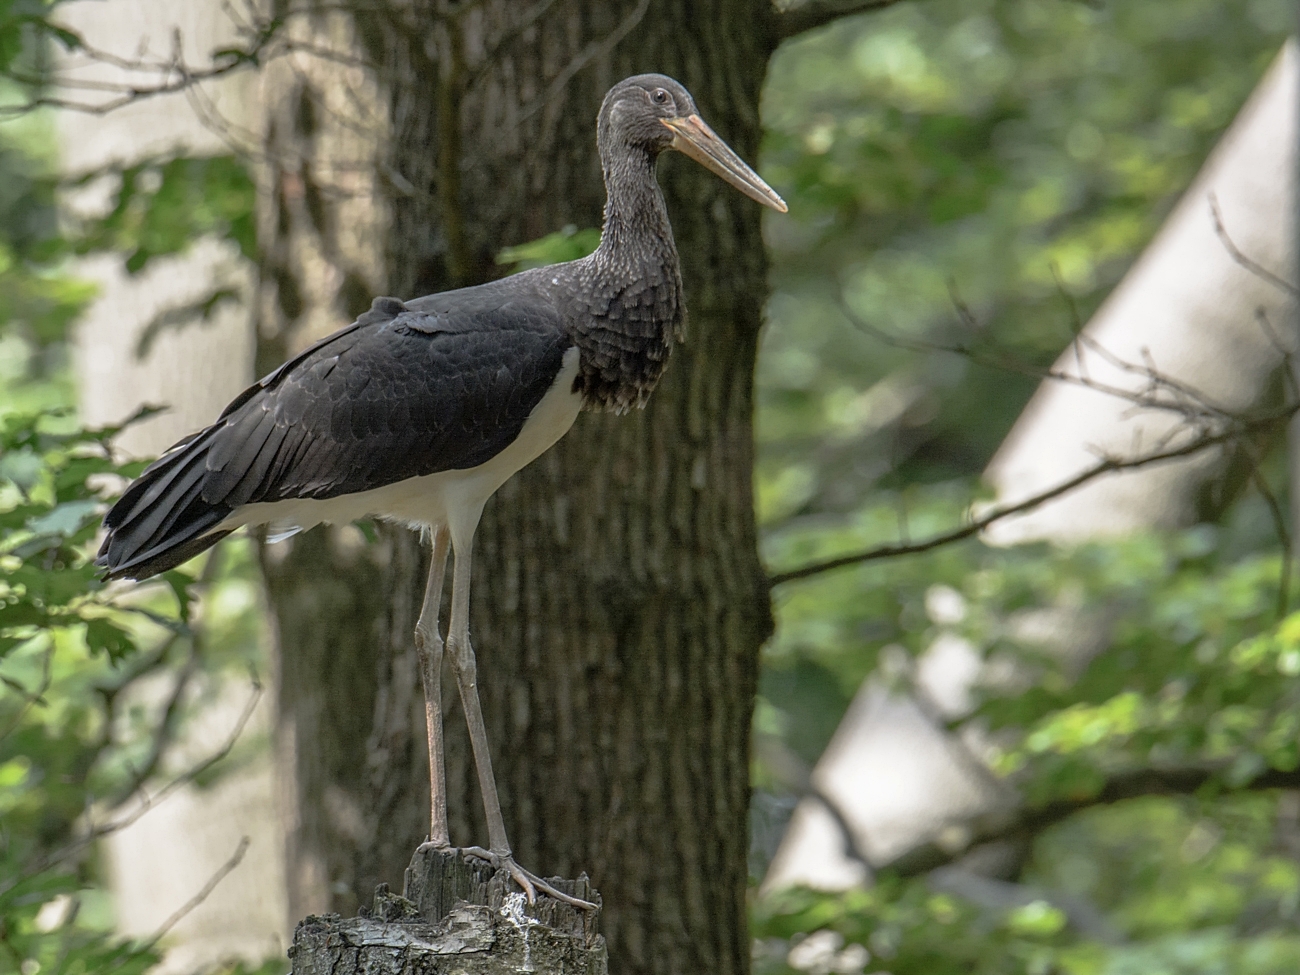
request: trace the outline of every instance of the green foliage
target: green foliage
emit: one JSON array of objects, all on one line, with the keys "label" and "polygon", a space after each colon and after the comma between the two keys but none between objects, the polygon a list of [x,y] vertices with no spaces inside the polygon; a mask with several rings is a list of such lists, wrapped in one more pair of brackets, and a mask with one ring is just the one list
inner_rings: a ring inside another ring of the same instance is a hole
[{"label": "green foliage", "polygon": [[116,696],[164,660],[167,641],[159,633],[179,635],[185,627],[177,616],[125,611],[109,602],[87,558],[102,510],[93,481],[133,474],[140,465],[119,466],[108,457],[107,442],[113,431],[77,431],[65,415],[10,416],[0,421],[0,676],[0,808],[5,826],[0,858],[0,970],[58,972],[143,971],[157,958],[150,949],[110,938],[102,894],[91,885],[92,866],[77,824],[95,798],[120,802],[132,791],[129,759],[141,755],[144,741],[119,740],[112,728]]},{"label": "green foliage", "polygon": [[1055,562],[1051,572],[1010,587],[1037,591],[1041,604],[1061,605],[1067,592],[1088,608],[1087,618],[1109,638],[1107,646],[1072,680],[1069,662],[1043,660],[1042,650],[992,638],[990,627],[1008,630],[1007,599],[1024,605],[1022,594],[1004,591],[984,600],[971,631],[994,654],[1004,646],[1023,658],[1033,652],[1043,672],[1034,690],[1009,697],[994,694],[978,711],[991,729],[1012,729],[1015,742],[996,762],[1005,775],[1034,769],[1026,791],[1031,799],[1078,793],[1115,770],[1149,767],[1219,767],[1227,786],[1246,784],[1266,768],[1289,772],[1298,767],[1300,682],[1300,618],[1293,613],[1274,626],[1281,561],[1277,555],[1258,555],[1227,563],[1215,560],[1201,528],[1164,549],[1147,540],[1087,547]]},{"label": "green foliage", "polygon": [[520,271],[578,259],[592,253],[600,243],[600,231],[596,228],[579,229],[574,225],[570,224],[555,232],[533,241],[516,246],[503,248],[496,256],[496,263],[516,265],[512,271]]},{"label": "green foliage", "polygon": [[13,80],[33,79],[39,76],[33,65],[41,56],[41,40],[52,40],[69,52],[82,47],[82,40],[76,33],[47,19],[57,0],[0,0],[0,75]]},{"label": "green foliage", "polygon": [[[1183,878],[1129,872],[1144,892],[1158,890],[1165,921],[1140,940],[1129,941],[1118,935],[1112,943],[1079,939],[1069,933],[1066,912],[1041,896],[1001,910],[982,909],[960,898],[930,889],[924,881],[902,881],[884,876],[873,888],[828,896],[805,891],[787,891],[765,900],[755,911],[756,975],[793,975],[798,972],[867,972],[922,973],[926,975],[1284,975],[1300,967],[1300,938],[1287,929],[1245,935],[1223,919],[1240,916],[1241,909],[1205,912],[1205,922],[1187,931],[1187,918],[1208,903],[1233,901],[1242,879],[1233,870],[1244,860],[1286,876],[1274,882],[1294,902],[1294,864],[1268,855],[1266,846],[1236,847],[1218,856],[1215,870],[1203,867],[1204,885],[1187,884]],[[1132,817],[1135,832],[1111,838],[1115,860],[1102,866],[1116,866],[1121,852],[1145,867],[1151,863],[1150,851],[1180,857],[1179,844],[1169,842],[1171,835],[1184,843],[1197,833],[1184,829],[1155,833],[1149,816]],[[1166,829],[1185,825],[1163,816]],[[1173,881],[1180,886],[1156,888],[1157,881]],[[1192,830],[1213,828],[1201,819]],[[1293,906],[1286,908],[1284,923],[1293,915]]]},{"label": "green foliage", "polygon": [[[1240,504],[1238,523],[1226,529],[1203,525],[1172,537],[1137,537],[1064,549],[1037,546],[1000,549],[970,542],[926,555],[860,566],[782,588],[779,605],[781,628],[767,652],[756,730],[777,738],[806,762],[816,761],[847,701],[868,673],[909,683],[910,669],[895,658],[918,658],[942,634],[966,639],[993,666],[956,729],[969,728],[984,745],[979,755],[1035,809],[1068,802],[1083,810],[1039,834],[1018,873],[1022,887],[1056,904],[1081,899],[1106,917],[1124,943],[1110,944],[1071,924],[1045,940],[1002,911],[968,902],[945,923],[915,908],[937,893],[927,879],[889,879],[865,896],[791,892],[755,903],[758,929],[769,941],[770,972],[783,972],[792,934],[828,929],[869,948],[896,975],[938,972],[1281,972],[1294,970],[1300,951],[1294,930],[1300,905],[1300,866],[1295,793],[1244,793],[1264,773],[1296,773],[1300,613],[1278,614],[1282,559],[1264,535],[1241,552],[1256,502]],[[1107,783],[1148,769],[1193,772],[1200,788],[1186,798],[1145,798],[1090,808]],[[807,527],[772,539],[781,564],[829,554],[827,533]],[[950,501],[936,488],[913,493],[912,523],[919,536],[938,530]],[[855,537],[834,539],[836,546],[855,547],[891,538],[896,529],[883,512],[876,524],[860,522]],[[780,791],[782,776],[758,764],[757,785]],[[894,954],[880,951],[876,928],[890,926]]]},{"label": "green foliage", "polygon": [[[879,335],[998,350],[1035,367],[1048,363],[1132,261],[1293,25],[1284,0],[1177,0],[1101,5],[1044,0],[929,0],[850,20],[787,45],[774,63],[765,102],[767,175],[791,203],[791,216],[768,220],[774,289],[759,375],[757,502],[767,560],[775,568],[952,527],[978,490],[975,479],[1034,385],[948,353],[917,354]],[[807,764],[815,763],[854,692],[869,675],[903,682],[938,635],[959,637],[1014,679],[977,688],[964,724],[984,743],[982,755],[1036,809],[1073,802],[1083,809],[1035,835],[998,904],[945,891],[939,879],[883,875],[872,889],[831,896],[796,890],[754,903],[759,972],[1023,973],[1278,973],[1299,970],[1300,812],[1293,795],[1249,791],[1259,776],[1297,770],[1300,617],[1277,612],[1283,572],[1258,499],[1246,499],[1220,527],[1068,550],[988,548],[973,542],[832,574],[778,590],[779,631],[765,652],[755,730]],[[257,584],[246,552],[199,588],[182,572],[127,599],[100,585],[87,561],[106,483],[134,472],[110,461],[103,437],[41,408],[71,402],[60,342],[91,291],[62,272],[68,255],[116,252],[133,275],[205,234],[227,237],[253,255],[253,184],[229,158],[154,160],[117,171],[107,213],[61,236],[54,215],[54,179],[31,145],[0,145],[0,610],[0,972],[143,971],[153,949],[113,939],[110,905],[87,829],[119,810],[176,726],[132,697],[139,683],[256,659]],[[0,0],[0,73],[35,71],[34,37],[75,48],[81,39],[46,23],[40,0]],[[1151,768],[1204,770],[1206,783],[1194,796],[1145,798],[1087,808],[1107,782]],[[581,257],[597,246],[597,231],[570,228],[499,255],[518,270]],[[161,331],[211,315],[232,294],[219,288],[188,307],[163,311],[141,336],[141,354]],[[1070,657],[1052,653],[1042,620],[1091,634]],[[789,783],[760,760],[755,785],[779,794]],[[202,594],[203,628],[193,626],[193,597]],[[841,296],[864,327],[842,315]]]},{"label": "green foliage", "polygon": [[1051,967],[1058,957],[1064,918],[1060,910],[1040,899],[991,917],[958,898],[927,890],[925,885],[882,878],[875,886],[830,897],[805,891],[787,891],[768,899],[757,909],[753,925],[762,951],[755,966],[758,975],[784,975],[798,970],[786,964],[786,940],[795,940],[794,960],[802,970],[860,971],[867,962],[888,966],[889,972],[924,972],[930,975],[985,975],[1060,971]]},{"label": "green foliage", "polygon": [[[224,545],[225,563],[210,562],[203,587],[183,572],[168,573],[161,585],[135,588],[104,587],[90,561],[106,497],[142,469],[143,463],[119,463],[109,454],[110,431],[82,431],[72,417],[66,333],[95,290],[67,272],[69,257],[104,252],[120,255],[128,273],[139,273],[155,257],[179,253],[204,234],[230,238],[245,256],[254,256],[253,186],[242,163],[228,158],[154,160],[115,172],[86,174],[76,185],[115,179],[105,215],[61,228],[56,212],[57,168],[49,155],[54,133],[39,113],[7,122],[0,130],[0,973],[141,973],[160,958],[154,944],[118,937],[95,839],[129,820],[141,788],[157,791],[159,778],[202,787],[261,747],[258,741],[240,741],[222,762],[178,769],[168,747],[201,694],[225,669],[253,667],[262,653],[257,572],[246,547]],[[77,48],[79,37],[44,20],[52,5],[34,0],[0,0],[0,71],[9,81],[7,105],[39,97],[44,40]],[[220,288],[191,307],[164,310],[141,336],[141,355],[161,331],[207,317],[232,294]],[[202,595],[202,626],[194,624],[195,595]],[[256,971],[283,970],[279,961]],[[253,973],[241,964],[225,971]]]},{"label": "green foliage", "polygon": [[[790,204],[790,215],[767,221],[774,290],[759,368],[759,483],[767,498],[777,489],[783,506],[759,505],[763,519],[851,510],[881,480],[890,487],[978,474],[1031,393],[1035,381],[941,353],[916,356],[852,325],[837,306],[840,294],[866,325],[895,336],[998,350],[1041,368],[1068,343],[1076,316],[1086,318],[1123,273],[1169,210],[1294,26],[1292,5],[1282,0],[1154,0],[1142,3],[1087,4],[1045,0],[932,0],[846,20],[785,45],[773,60],[764,97],[764,173]],[[967,305],[977,327],[962,324],[953,297]]]},{"label": "green foliage", "polygon": [[[187,693],[202,673],[252,663],[259,653],[254,565],[247,551],[225,548],[235,559],[203,585],[204,625],[193,625],[194,578],[179,571],[167,573],[160,585],[139,589],[104,586],[91,564],[105,484],[122,485],[144,465],[115,463],[107,449],[114,431],[79,430],[66,414],[9,415],[0,420],[0,722],[0,819],[5,824],[0,851],[0,971],[75,973],[145,971],[158,957],[151,944],[128,943],[112,936],[112,912],[95,857],[94,839],[131,818],[128,803],[157,773],[168,772],[166,747],[191,704]],[[169,705],[151,705],[143,687],[171,684]],[[201,777],[183,769],[173,774],[197,782]]]},{"label": "green foliage", "polygon": [[[76,252],[112,251],[125,255],[125,269],[132,274],[140,273],[153,258],[181,252],[200,236],[211,234],[232,240],[249,260],[256,257],[254,202],[255,190],[244,163],[230,156],[194,158],[186,157],[140,163],[120,170],[120,180],[108,214],[85,227],[76,243]],[[86,179],[102,177],[97,172]]]},{"label": "green foliage", "polygon": [[[36,116],[0,128],[0,825],[0,973],[142,973],[159,959],[155,947],[114,936],[113,914],[94,839],[129,816],[128,802],[156,776],[186,774],[170,767],[167,747],[190,709],[196,684],[233,665],[248,666],[260,653],[255,575],[247,552],[240,552],[203,588],[203,628],[191,626],[192,577],[169,572],[163,585],[128,593],[102,585],[91,562],[106,495],[142,469],[143,463],[117,463],[109,454],[110,431],[82,431],[71,415],[71,382],[66,367],[67,329],[94,293],[66,271],[69,256],[112,250],[134,274],[156,256],[180,252],[202,233],[228,236],[248,255],[253,244],[253,188],[242,166],[231,159],[181,159],[135,166],[123,171],[106,215],[65,232],[56,220],[54,167],[47,153],[53,132]],[[39,20],[46,5],[0,2],[0,72],[35,70],[31,57],[14,46],[45,36],[76,44]],[[208,313],[226,297],[218,293],[187,317],[164,313],[144,338]],[[194,778],[209,781],[258,744],[242,741],[233,757]],[[172,702],[160,707],[143,688],[169,686]]]},{"label": "green foliage", "polygon": [[[786,45],[774,60],[765,97],[765,175],[791,204],[791,215],[767,220],[774,289],[758,373],[756,505],[767,563],[776,571],[875,546],[921,540],[958,526],[982,493],[977,478],[1036,384],[1031,373],[1051,362],[1136,257],[1294,26],[1292,6],[1277,0],[1089,5],[1042,0],[933,0],[846,20]],[[949,893],[941,877],[882,876],[871,890],[832,895],[796,890],[754,900],[758,972],[1020,973],[1280,973],[1300,970],[1300,875],[1294,794],[1252,789],[1252,782],[1287,782],[1300,764],[1300,620],[1279,605],[1296,603],[1264,501],[1248,494],[1211,524],[1169,537],[1138,537],[1078,547],[992,549],[972,540],[911,557],[880,560],[777,587],[777,633],[765,649],[754,728],[760,744],[753,777],[760,794],[793,800],[788,763],[814,764],[865,678],[909,686],[917,663],[939,636],[966,641],[992,674],[953,725],[1032,810],[1079,808],[1038,832],[985,895]],[[1094,805],[1107,783],[1138,780],[1151,769],[1187,773],[1196,792]],[[1015,359],[1030,375],[1001,372],[954,353],[914,351],[916,340]],[[1279,456],[1262,473],[1276,484],[1288,476]]]},{"label": "green foliage", "polygon": [[[67,250],[59,232],[55,210],[54,183],[48,172],[48,164],[32,155],[23,144],[13,144],[0,135],[0,341],[6,332],[42,350],[64,335],[65,330],[93,295],[92,287],[59,272],[59,264]],[[6,351],[9,356],[22,356],[22,350],[17,345]],[[39,361],[31,364],[37,373],[50,371]],[[37,127],[32,134],[39,138],[48,138],[48,134]]]},{"label": "green foliage", "polygon": [[[1300,658],[1300,614],[1276,620],[1280,558],[1257,552],[1233,559],[1226,533],[1202,527],[1171,539],[1139,538],[1066,550],[990,549],[974,543],[946,550],[935,560],[917,558],[840,573],[845,601],[868,599],[874,609],[812,604],[812,593],[791,595],[781,612],[807,611],[809,625],[822,615],[821,640],[801,649],[783,629],[763,681],[767,735],[800,725],[805,702],[789,694],[784,674],[794,666],[813,667],[849,691],[856,688],[862,659],[876,659],[890,646],[921,652],[942,632],[961,635],[994,661],[1015,664],[1017,680],[983,687],[971,715],[961,720],[991,742],[984,756],[1034,808],[1061,801],[1079,803],[1084,811],[1040,834],[1020,874],[1024,888],[1050,905],[1079,898],[1105,914],[1123,943],[1107,944],[1048,913],[1032,916],[960,900],[940,917],[920,907],[945,903],[927,879],[887,878],[870,891],[831,896],[791,891],[756,903],[756,927],[769,945],[770,972],[784,972],[792,935],[825,929],[866,947],[890,972],[1285,972],[1299,963],[1300,939],[1293,933],[1300,899],[1300,864],[1289,847],[1286,795],[1233,793],[1267,771],[1296,770],[1296,668]],[[1112,777],[1152,769],[1210,771],[1197,797],[1142,799],[1094,809],[1086,805]],[[858,630],[858,653],[827,651],[826,617],[842,622],[879,612],[876,632]],[[1048,651],[1074,628],[1090,635],[1073,658]],[[814,759],[825,742],[806,743],[790,733],[787,743]],[[1052,632],[1040,626],[1044,609],[1058,613]]]}]

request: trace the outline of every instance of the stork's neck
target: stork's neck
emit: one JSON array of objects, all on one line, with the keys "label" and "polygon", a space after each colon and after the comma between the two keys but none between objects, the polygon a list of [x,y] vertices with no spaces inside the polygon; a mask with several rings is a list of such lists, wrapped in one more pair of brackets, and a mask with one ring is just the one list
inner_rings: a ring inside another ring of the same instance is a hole
[{"label": "stork's neck", "polygon": [[644,152],[628,152],[602,158],[608,197],[600,246],[590,257],[573,265],[580,273],[583,310],[573,323],[573,337],[580,350],[580,372],[574,387],[583,394],[586,407],[620,412],[644,404],[660,377],[674,342],[680,338],[684,318],[678,258],[662,194],[655,177],[653,157]]},{"label": "stork's neck", "polygon": [[598,260],[613,270],[618,267],[636,274],[648,265],[677,265],[677,254],[665,204],[655,173],[655,158],[643,150],[626,149],[601,160],[607,196]]}]

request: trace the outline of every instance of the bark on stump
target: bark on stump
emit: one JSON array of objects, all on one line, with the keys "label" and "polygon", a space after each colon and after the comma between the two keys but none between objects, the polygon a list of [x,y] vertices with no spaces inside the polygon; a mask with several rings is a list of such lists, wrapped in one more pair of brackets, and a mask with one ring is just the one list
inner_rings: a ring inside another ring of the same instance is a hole
[{"label": "bark on stump", "polygon": [[[293,975],[513,975],[524,971],[552,975],[608,975],[605,940],[597,931],[599,912],[581,911],[541,894],[531,906],[505,872],[453,852],[417,852],[406,870],[403,897],[392,894],[384,883],[376,889],[372,908],[349,920],[334,914],[308,916],[298,926],[289,952]],[[600,904],[600,897],[583,874],[578,880],[548,879],[558,890]]]}]

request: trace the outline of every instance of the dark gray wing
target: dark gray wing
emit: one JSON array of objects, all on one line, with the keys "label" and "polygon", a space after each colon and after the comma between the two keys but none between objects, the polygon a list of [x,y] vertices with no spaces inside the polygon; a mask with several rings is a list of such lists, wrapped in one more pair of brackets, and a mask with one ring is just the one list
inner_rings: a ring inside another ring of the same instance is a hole
[{"label": "dark gray wing", "polygon": [[140,578],[180,563],[171,554],[191,556],[215,540],[211,530],[242,504],[302,498],[324,499],[369,490],[412,477],[479,466],[513,442],[530,413],[556,380],[570,342],[560,314],[540,293],[508,281],[423,298],[408,304],[384,297],[356,322],[296,356],[236,398],[215,424],[174,446],[133,483],[104,519],[109,531],[97,560],[111,574]]},{"label": "dark gray wing", "polygon": [[237,507],[243,504],[297,498],[328,498],[365,491],[415,476],[477,466],[492,458],[516,438],[525,420],[556,379],[569,343],[557,312],[533,302],[494,302],[487,296],[455,292],[444,295],[442,307],[419,311],[389,306],[392,316],[327,341],[283,371],[223,418],[211,435],[203,500]]}]

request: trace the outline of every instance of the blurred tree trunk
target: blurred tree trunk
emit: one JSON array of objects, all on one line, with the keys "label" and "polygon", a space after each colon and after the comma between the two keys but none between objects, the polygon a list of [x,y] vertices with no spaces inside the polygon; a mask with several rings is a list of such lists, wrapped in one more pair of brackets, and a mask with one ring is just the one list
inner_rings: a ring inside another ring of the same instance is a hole
[{"label": "blurred tree trunk", "polygon": [[[70,272],[95,285],[96,295],[71,334],[79,420],[90,427],[119,424],[146,404],[167,408],[115,437],[116,448],[137,457],[154,457],[181,437],[207,424],[253,377],[254,341],[250,310],[255,298],[256,271],[230,239],[207,233],[178,253],[154,256],[134,274],[125,269],[130,248],[78,256]],[[147,941],[168,921],[167,966],[206,972],[239,958],[251,965],[284,950],[294,929],[287,922],[270,750],[246,747],[269,732],[272,709],[263,697],[247,725],[239,766],[199,789],[192,785],[97,843],[98,870],[111,889],[117,934]],[[100,114],[67,110],[48,114],[63,180],[60,201],[71,227],[104,216],[121,186],[109,174],[136,165],[161,164],[174,157],[202,158],[229,153],[229,146],[197,116],[186,93],[176,91]],[[193,61],[239,42],[220,0],[133,0],[129,3],[62,5],[58,20],[100,51],[128,63],[143,50],[180,49]],[[201,696],[168,743],[163,768],[181,757],[214,751],[248,700],[247,679],[208,668],[201,678]],[[140,74],[60,48],[52,54],[60,71],[107,86],[143,84]],[[207,86],[204,95],[228,114],[245,119],[254,109],[255,76],[235,73]],[[173,916],[184,897],[227,865],[242,836],[251,843],[239,867],[181,919]],[[210,305],[211,317],[196,311],[221,288],[235,298]]]},{"label": "blurred tree trunk", "polygon": [[[685,159],[665,159],[660,172],[681,253],[690,315],[687,337],[647,410],[625,417],[584,414],[562,443],[505,486],[487,508],[477,539],[472,619],[484,702],[508,828],[519,862],[543,874],[588,872],[603,895],[612,971],[743,973],[750,964],[745,918],[749,732],[759,646],[770,631],[768,593],[756,552],[751,496],[751,386],[766,272],[756,205]],[[569,225],[598,226],[603,200],[593,121],[606,88],[628,74],[657,69],[690,87],[705,117],[744,157],[754,158],[759,140],[758,95],[774,37],[768,0],[563,0],[550,4],[459,4],[392,0],[358,6],[354,17],[320,14],[293,29],[377,69],[303,58],[266,76],[268,107],[263,205],[263,366],[353,318],[376,293],[414,296],[497,277],[494,252]],[[412,533],[384,528],[375,546],[347,527],[319,531],[265,550],[264,561],[279,639],[280,750],[294,814],[289,833],[290,912],[354,911],[380,880],[397,885],[412,850],[427,830],[427,782],[418,683],[410,644],[426,558]],[[448,775],[453,843],[484,842],[486,835],[453,680],[448,687]]]}]

